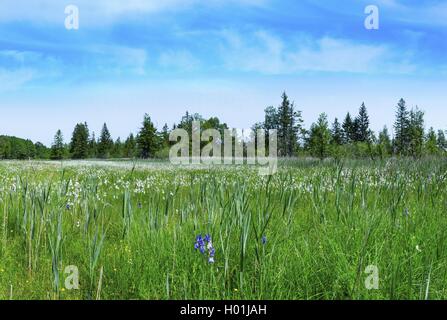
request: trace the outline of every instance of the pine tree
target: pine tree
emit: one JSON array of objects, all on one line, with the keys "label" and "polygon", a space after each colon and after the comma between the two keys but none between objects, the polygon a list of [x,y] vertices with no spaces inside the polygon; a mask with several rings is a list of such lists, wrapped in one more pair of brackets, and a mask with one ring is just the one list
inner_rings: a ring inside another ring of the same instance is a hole
[{"label": "pine tree", "polygon": [[336,117],[332,126],[331,135],[331,142],[336,145],[342,145],[343,143],[343,131],[342,127],[337,118]]},{"label": "pine tree", "polygon": [[162,143],[164,147],[169,147],[170,143],[169,137],[170,133],[169,132],[169,128],[167,124],[165,124],[162,129],[162,131],[160,135],[161,137]]},{"label": "pine tree", "polygon": [[133,134],[131,133],[124,143],[124,157],[128,158],[132,158],[136,156],[136,141]]},{"label": "pine tree", "polygon": [[112,149],[113,145],[113,141],[110,134],[110,133],[105,122],[102,128],[100,137],[98,145],[98,156],[101,158],[108,158]]},{"label": "pine tree", "polygon": [[355,128],[356,134],[355,141],[358,142],[369,142],[370,138],[369,133],[370,133],[369,124],[369,118],[366,107],[364,103],[363,102],[359,110],[359,114],[355,122]]},{"label": "pine tree", "polygon": [[282,102],[277,111],[276,114],[272,113],[278,121],[277,125],[278,143],[278,154],[285,156],[292,156],[297,150],[299,146],[299,138],[302,131],[302,125],[303,121],[302,118],[301,111],[296,111],[293,103],[291,103],[285,91],[282,96]]},{"label": "pine tree", "polygon": [[395,153],[399,155],[407,155],[408,153],[410,140],[409,129],[410,126],[409,113],[407,109],[405,100],[401,99],[397,106],[396,118],[394,126],[395,132]]},{"label": "pine tree", "polygon": [[84,123],[80,123],[76,125],[73,132],[72,139],[70,145],[70,152],[73,159],[84,159],[88,157],[88,146],[89,132],[88,127],[86,122]]},{"label": "pine tree", "polygon": [[282,96],[282,103],[278,109],[278,153],[283,156],[290,156],[290,143],[289,138],[290,132],[290,128],[292,121],[290,114],[290,110],[291,104],[285,92],[284,92]]},{"label": "pine tree", "polygon": [[157,135],[157,131],[148,114],[145,114],[141,129],[137,137],[137,142],[138,148],[140,152],[140,156],[145,159],[149,158],[154,157],[155,153],[159,147],[159,139]]},{"label": "pine tree", "polygon": [[52,143],[51,152],[51,159],[56,160],[60,160],[64,158],[65,154],[65,147],[63,139],[63,135],[61,131],[62,130],[58,130],[55,135],[53,145]]},{"label": "pine tree", "polygon": [[356,125],[352,119],[352,118],[349,112],[348,112],[342,125],[344,134],[344,143],[348,144],[354,142],[356,139]]},{"label": "pine tree", "polygon": [[111,157],[116,158],[121,158],[123,157],[124,149],[124,145],[121,141],[120,137],[118,137],[115,142],[112,142],[113,144],[111,151]]}]

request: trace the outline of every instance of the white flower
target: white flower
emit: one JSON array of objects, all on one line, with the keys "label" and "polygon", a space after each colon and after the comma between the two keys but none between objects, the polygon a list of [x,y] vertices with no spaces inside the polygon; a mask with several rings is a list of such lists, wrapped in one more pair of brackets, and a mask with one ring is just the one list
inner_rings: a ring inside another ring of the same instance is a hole
[{"label": "white flower", "polygon": [[422,252],[422,250],[421,250],[419,245],[416,245],[416,249],[418,252]]}]

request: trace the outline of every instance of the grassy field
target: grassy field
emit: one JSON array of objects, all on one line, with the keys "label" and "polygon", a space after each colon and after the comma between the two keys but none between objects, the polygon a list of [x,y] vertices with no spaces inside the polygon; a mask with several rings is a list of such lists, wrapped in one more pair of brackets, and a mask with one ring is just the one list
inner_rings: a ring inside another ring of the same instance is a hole
[{"label": "grassy field", "polygon": [[[341,164],[306,160],[282,161],[277,175],[262,178],[254,167],[219,167],[201,170],[175,167],[161,163],[103,162],[0,162],[0,299],[338,299],[447,299],[447,161],[442,159],[426,160],[391,160],[384,162],[351,161]],[[79,271],[79,291],[65,288],[66,266],[75,266]],[[364,285],[368,275],[365,270],[369,265],[377,266],[379,274],[379,289],[368,290]],[[199,241],[195,249],[198,235],[209,235],[212,243]]]}]

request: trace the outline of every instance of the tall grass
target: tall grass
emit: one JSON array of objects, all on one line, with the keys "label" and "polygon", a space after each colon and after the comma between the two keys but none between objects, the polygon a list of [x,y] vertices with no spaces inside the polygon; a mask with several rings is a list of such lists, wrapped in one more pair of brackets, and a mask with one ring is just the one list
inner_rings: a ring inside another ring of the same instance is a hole
[{"label": "tall grass", "polygon": [[[174,167],[159,163],[153,166],[134,163],[106,166],[99,164],[62,165],[34,162],[0,162],[0,299],[31,299],[447,299],[447,161],[443,159],[410,160],[325,162],[289,159],[282,162],[277,174],[270,177],[259,176],[255,167],[216,167],[203,170]],[[207,257],[194,249],[195,237],[200,234],[211,234],[216,253],[215,263],[209,264]],[[80,290],[69,290],[64,287],[64,267],[76,265],[80,273]],[[378,291],[365,288],[365,268],[370,265],[378,266],[380,283]]]}]

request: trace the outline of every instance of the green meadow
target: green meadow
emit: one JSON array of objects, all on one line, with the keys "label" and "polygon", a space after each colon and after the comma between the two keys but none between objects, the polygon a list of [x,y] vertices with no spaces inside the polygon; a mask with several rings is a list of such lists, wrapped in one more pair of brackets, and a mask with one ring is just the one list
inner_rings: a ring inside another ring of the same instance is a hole
[{"label": "green meadow", "polygon": [[[353,161],[281,160],[276,175],[260,176],[256,167],[244,166],[220,166],[204,168],[177,167],[164,162],[98,161],[68,161],[60,162],[18,161],[0,162],[0,299],[297,299],[447,299],[447,159],[435,158],[421,160]],[[211,263],[208,247],[202,252],[194,246],[199,235],[210,235],[214,252]],[[377,269],[378,288],[368,287],[371,266]],[[73,275],[78,274],[77,288]]]}]

